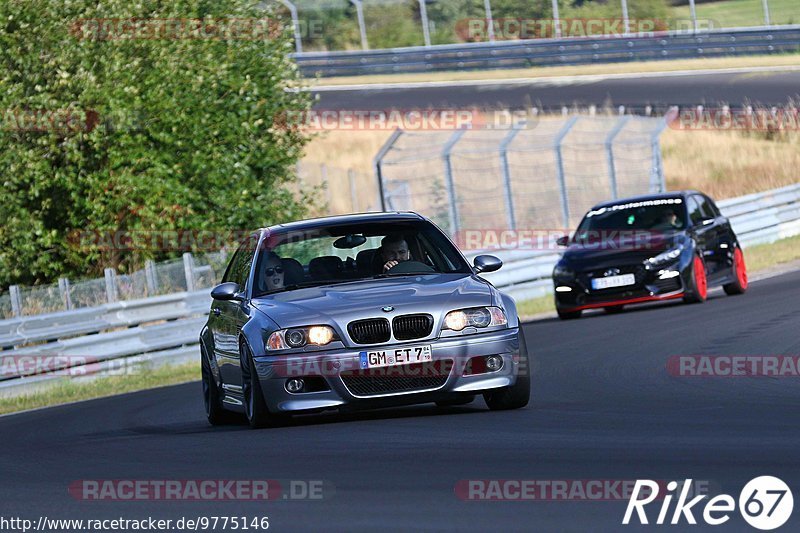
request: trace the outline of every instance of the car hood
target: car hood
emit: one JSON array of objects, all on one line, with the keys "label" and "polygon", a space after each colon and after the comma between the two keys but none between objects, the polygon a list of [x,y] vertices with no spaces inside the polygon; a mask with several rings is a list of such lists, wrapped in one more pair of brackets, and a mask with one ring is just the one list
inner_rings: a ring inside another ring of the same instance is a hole
[{"label": "car hood", "polygon": [[655,233],[648,233],[642,232],[596,241],[592,241],[585,243],[571,243],[563,255],[563,261],[574,268],[603,268],[607,266],[631,264],[639,263],[662,252],[676,247],[686,240],[685,232]]},{"label": "car hood", "polygon": [[[431,313],[438,324],[445,312],[460,308],[492,305],[492,291],[488,283],[468,274],[428,274],[360,281],[328,286],[313,287],[277,293],[252,300],[253,306],[265,314],[282,328],[319,324],[337,325],[343,330],[350,321],[364,318],[379,317],[391,318],[399,314],[420,313]],[[382,310],[386,306],[394,307],[393,311],[387,312]]]}]

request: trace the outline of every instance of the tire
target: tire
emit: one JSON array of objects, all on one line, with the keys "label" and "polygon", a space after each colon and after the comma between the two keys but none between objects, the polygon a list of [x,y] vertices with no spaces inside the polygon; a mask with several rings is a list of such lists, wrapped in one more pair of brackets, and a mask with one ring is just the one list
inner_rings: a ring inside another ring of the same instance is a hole
[{"label": "tire", "polygon": [[741,248],[737,247],[734,252],[734,262],[732,268],[732,272],[734,276],[734,282],[722,286],[726,294],[733,295],[743,294],[747,289],[749,285],[745,261]]},{"label": "tire", "polygon": [[616,314],[620,313],[624,310],[624,306],[622,305],[614,305],[616,306],[612,306],[606,307],[605,306],[604,311],[609,314]]},{"label": "tire", "polygon": [[240,360],[242,376],[242,384],[246,417],[251,427],[255,429],[270,427],[277,427],[284,424],[288,419],[288,415],[277,415],[270,412],[267,408],[260,382],[254,369],[255,367],[251,351],[245,344],[240,344]]},{"label": "tire", "polygon": [[470,403],[474,401],[475,397],[474,394],[466,397],[460,398],[455,398],[451,400],[443,400],[435,402],[438,407],[449,407],[465,405]]},{"label": "tire", "polygon": [[522,374],[518,375],[515,384],[511,386],[487,392],[483,394],[485,402],[490,410],[505,410],[518,409],[527,406],[530,400],[531,392],[531,381],[530,377],[531,371],[525,338],[521,328],[519,332],[520,353],[519,360],[519,368]]},{"label": "tire", "polygon": [[557,313],[560,320],[571,320],[580,318],[582,314],[582,310],[566,312],[567,311],[562,311],[557,309]]},{"label": "tire", "polygon": [[222,404],[222,395],[213,377],[205,348],[201,346],[201,362],[202,386],[205,410],[208,421],[212,426],[224,425],[234,423],[239,421],[239,417],[234,413],[225,409]]},{"label": "tire", "polygon": [[708,288],[706,270],[703,260],[699,256],[695,256],[692,265],[689,285],[690,291],[684,298],[685,303],[701,303],[706,301]]}]

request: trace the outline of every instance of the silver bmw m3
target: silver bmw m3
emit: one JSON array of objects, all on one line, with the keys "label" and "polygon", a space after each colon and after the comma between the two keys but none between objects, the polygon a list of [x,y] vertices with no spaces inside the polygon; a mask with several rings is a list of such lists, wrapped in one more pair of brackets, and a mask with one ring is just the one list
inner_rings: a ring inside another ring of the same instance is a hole
[{"label": "silver bmw m3", "polygon": [[314,219],[269,227],[253,232],[232,256],[221,284],[213,289],[210,316],[201,333],[202,383],[207,417],[211,424],[225,423],[243,412],[252,427],[279,425],[292,414],[385,407],[433,402],[443,406],[469,403],[480,394],[491,410],[526,407],[530,396],[530,368],[514,301],[479,275],[499,269],[503,264],[496,256],[477,256],[471,266],[453,243],[437,226],[416,212],[363,214]]}]

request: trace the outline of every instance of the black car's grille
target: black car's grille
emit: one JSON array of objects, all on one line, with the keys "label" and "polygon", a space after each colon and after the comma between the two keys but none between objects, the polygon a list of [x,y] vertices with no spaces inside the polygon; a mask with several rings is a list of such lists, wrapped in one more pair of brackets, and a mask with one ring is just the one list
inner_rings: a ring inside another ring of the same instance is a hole
[{"label": "black car's grille", "polygon": [[392,322],[392,327],[396,340],[408,340],[426,337],[431,334],[433,327],[433,317],[428,314],[414,314],[412,315],[402,315],[394,318]]},{"label": "black car's grille", "polygon": [[371,396],[438,389],[445,385],[453,365],[452,360],[440,361],[360,370],[342,373],[341,377],[348,390],[355,396]]},{"label": "black car's grille", "polygon": [[675,277],[669,279],[657,280],[653,283],[658,289],[658,291],[662,293],[673,292],[677,291],[681,289],[681,283],[679,277]]},{"label": "black car's grille", "polygon": [[361,320],[350,322],[347,327],[349,335],[354,342],[358,344],[373,344],[387,342],[390,338],[390,325],[388,320],[384,318],[375,318],[371,319]]}]

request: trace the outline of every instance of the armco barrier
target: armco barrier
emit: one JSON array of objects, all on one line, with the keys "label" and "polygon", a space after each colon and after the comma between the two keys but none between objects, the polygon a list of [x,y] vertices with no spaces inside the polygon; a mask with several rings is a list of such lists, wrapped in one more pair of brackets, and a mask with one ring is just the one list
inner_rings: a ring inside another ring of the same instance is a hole
[{"label": "armco barrier", "polygon": [[[124,358],[127,362],[140,362],[147,365],[182,362],[198,357],[197,339],[210,305],[210,297],[207,290],[161,296],[142,300],[110,304],[94,308],[0,321],[0,338],[5,349],[0,352],[0,357],[61,355],[91,358],[91,373],[103,374],[112,366],[109,362]],[[800,184],[719,202],[722,213],[728,216],[744,247],[772,242],[779,239],[800,234]],[[505,263],[501,270],[485,276],[497,286],[519,300],[545,295],[552,291],[551,271],[559,256],[557,251],[502,250],[490,252],[500,257]],[[25,394],[61,378],[59,373],[8,378],[0,383],[0,396]],[[21,347],[13,347],[31,343],[42,343]]]},{"label": "armco barrier", "polygon": [[473,43],[360,51],[312,52],[293,54],[301,72],[308,77],[320,76],[325,77],[376,74],[424,72],[460,69],[488,69],[598,63],[773,53],[795,52],[800,48],[800,25],[773,27],[758,27],[690,32],[662,32],[654,34],[638,34],[622,37],[518,40],[487,43]]}]

